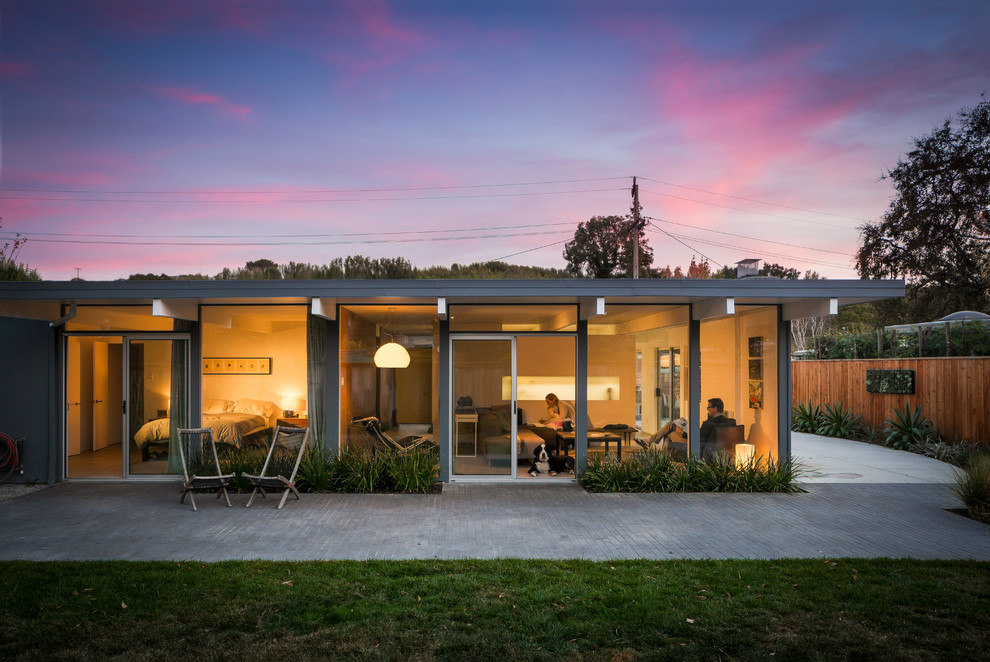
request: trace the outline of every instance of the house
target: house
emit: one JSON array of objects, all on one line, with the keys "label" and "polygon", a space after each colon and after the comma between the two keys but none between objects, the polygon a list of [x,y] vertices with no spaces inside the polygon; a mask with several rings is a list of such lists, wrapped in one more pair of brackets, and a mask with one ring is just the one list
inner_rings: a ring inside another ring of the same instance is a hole
[{"label": "house", "polygon": [[[687,418],[690,453],[700,453],[699,431],[708,398],[719,397],[759,456],[790,456],[790,319],[836,313],[839,306],[904,296],[903,281],[790,280],[582,279],[575,280],[215,281],[0,282],[0,326],[6,377],[0,385],[0,431],[25,439],[25,478],[51,482],[67,479],[162,480],[176,469],[169,441],[177,427],[208,425],[220,442],[240,447],[263,442],[274,424],[308,425],[317,441],[332,451],[368,443],[355,419],[375,415],[392,436],[430,435],[440,447],[441,480],[527,480],[528,456],[541,439],[572,446],[579,475],[590,453],[634,448],[629,443],[634,428],[648,434],[675,418]],[[549,430],[541,424],[549,392],[560,398],[574,430]],[[397,365],[378,354],[385,345],[400,357]]]}]

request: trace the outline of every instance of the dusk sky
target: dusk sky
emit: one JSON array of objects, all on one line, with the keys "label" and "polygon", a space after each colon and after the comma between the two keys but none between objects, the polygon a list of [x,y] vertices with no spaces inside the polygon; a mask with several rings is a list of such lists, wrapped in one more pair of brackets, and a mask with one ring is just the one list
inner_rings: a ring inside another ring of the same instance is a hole
[{"label": "dusk sky", "polygon": [[5,0],[0,4],[1,244],[18,233],[29,239],[18,257],[48,280],[127,278],[131,273],[214,274],[259,258],[323,264],[341,256],[403,257],[420,267],[492,260],[564,268],[563,243],[591,216],[628,214],[632,176],[638,176],[656,266],[675,266],[708,256],[714,268],[755,257],[835,278],[857,278],[853,263],[861,223],[881,217],[893,192],[881,175],[910,149],[910,142],[990,92],[990,3],[985,0],[814,2],[505,1]]}]

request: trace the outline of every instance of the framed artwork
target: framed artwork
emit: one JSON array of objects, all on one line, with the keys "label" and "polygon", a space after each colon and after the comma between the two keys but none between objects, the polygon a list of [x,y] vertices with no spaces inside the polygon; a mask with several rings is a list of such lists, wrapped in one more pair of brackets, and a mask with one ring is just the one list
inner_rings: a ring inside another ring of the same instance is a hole
[{"label": "framed artwork", "polygon": [[761,336],[757,336],[748,338],[749,350],[749,357],[763,357],[763,340]]},{"label": "framed artwork", "polygon": [[271,375],[271,357],[203,357],[203,374],[215,375],[219,374],[262,375]]},{"label": "framed artwork", "polygon": [[749,408],[754,409],[763,409],[763,382],[759,380],[749,380]]},{"label": "framed artwork", "polygon": [[763,380],[763,363],[761,359],[750,359],[748,363],[749,364],[748,377],[751,380]]}]

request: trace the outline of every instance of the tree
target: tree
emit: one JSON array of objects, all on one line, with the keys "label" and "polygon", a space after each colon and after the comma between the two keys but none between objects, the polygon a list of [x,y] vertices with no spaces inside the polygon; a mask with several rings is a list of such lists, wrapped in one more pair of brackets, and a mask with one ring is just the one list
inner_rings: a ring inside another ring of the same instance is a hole
[{"label": "tree", "polygon": [[985,309],[990,307],[990,100],[983,99],[975,108],[960,110],[955,121],[947,120],[929,135],[913,140],[914,149],[884,176],[894,184],[895,196],[881,221],[860,226],[862,244],[857,254],[857,269],[862,277],[904,277],[919,298],[933,302],[938,308],[930,312],[935,317],[959,308]]},{"label": "tree", "polygon": [[[629,217],[611,216],[597,216],[578,226],[573,239],[565,244],[563,256],[567,263],[566,269],[570,274],[580,277],[605,278],[632,277],[633,249],[632,221]],[[648,273],[653,260],[653,252],[648,244],[644,228],[639,228],[639,264],[641,273]]]},{"label": "tree", "polygon": [[0,281],[38,281],[42,280],[37,271],[16,260],[17,255],[26,240],[17,233],[13,241],[6,241],[0,248]]}]

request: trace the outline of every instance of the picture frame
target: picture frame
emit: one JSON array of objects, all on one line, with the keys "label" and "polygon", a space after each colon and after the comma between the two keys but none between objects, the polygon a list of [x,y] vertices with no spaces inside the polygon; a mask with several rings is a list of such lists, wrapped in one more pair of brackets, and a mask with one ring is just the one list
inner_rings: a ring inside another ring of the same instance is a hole
[{"label": "picture frame", "polygon": [[749,357],[763,357],[763,340],[762,335],[748,338]]},{"label": "picture frame", "polygon": [[763,408],[763,382],[760,380],[749,380],[749,408],[759,410]]},{"label": "picture frame", "polygon": [[202,367],[204,375],[271,375],[272,357],[204,357]]},{"label": "picture frame", "polygon": [[763,363],[762,359],[749,359],[748,364],[748,378],[751,380],[763,380]]}]

